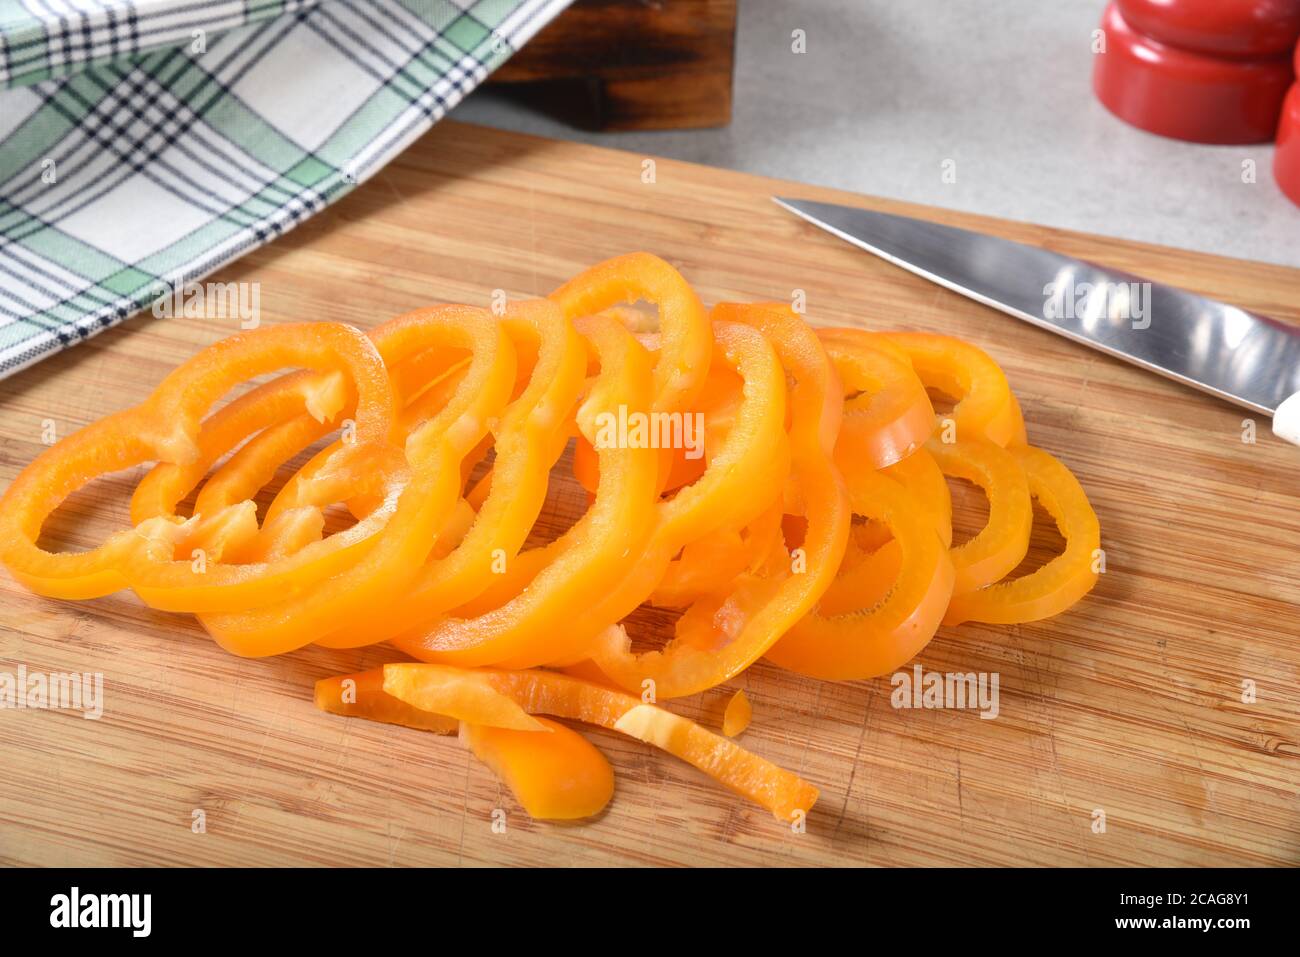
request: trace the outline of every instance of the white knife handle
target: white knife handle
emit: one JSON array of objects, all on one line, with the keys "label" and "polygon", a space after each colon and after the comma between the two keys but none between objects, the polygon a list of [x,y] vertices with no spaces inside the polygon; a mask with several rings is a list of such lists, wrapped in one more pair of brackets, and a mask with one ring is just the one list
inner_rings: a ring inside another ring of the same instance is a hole
[{"label": "white knife handle", "polygon": [[1300,445],[1300,392],[1297,392],[1282,402],[1275,411],[1272,422],[1273,431],[1276,436],[1294,444]]}]

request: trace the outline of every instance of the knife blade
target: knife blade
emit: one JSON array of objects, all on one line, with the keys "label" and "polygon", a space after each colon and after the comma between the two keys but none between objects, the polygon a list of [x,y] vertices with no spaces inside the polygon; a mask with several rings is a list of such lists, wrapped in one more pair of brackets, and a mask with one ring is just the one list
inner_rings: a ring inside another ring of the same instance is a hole
[{"label": "knife blade", "polygon": [[1300,445],[1300,328],[1174,287],[1041,248],[933,222],[837,204],[773,197],[776,203],[805,220],[865,250],[962,295],[1083,344],[1273,418],[1273,431],[1286,440]]}]

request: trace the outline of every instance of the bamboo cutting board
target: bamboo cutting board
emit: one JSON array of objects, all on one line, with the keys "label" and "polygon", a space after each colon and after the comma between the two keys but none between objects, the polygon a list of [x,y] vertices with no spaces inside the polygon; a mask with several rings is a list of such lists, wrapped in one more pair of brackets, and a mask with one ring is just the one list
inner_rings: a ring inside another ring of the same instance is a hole
[{"label": "bamboo cutting board", "polygon": [[[1108,568],[1092,595],[1058,619],[1026,626],[945,628],[919,657],[926,670],[998,673],[1000,714],[984,721],[975,710],[894,710],[889,681],[825,684],[760,663],[727,687],[670,706],[716,729],[728,695],[744,687],[756,717],[742,744],[813,781],[823,793],[800,835],[660,751],[601,731],[591,735],[616,766],[617,791],[609,810],[585,826],[534,823],[455,739],[319,713],[310,702],[315,679],[396,658],[381,648],[342,653],[311,649],[269,660],[240,660],[217,649],[190,618],[150,611],[128,594],[71,605],[31,597],[0,572],[0,670],[103,672],[104,712],[97,722],[68,711],[0,711],[0,861],[13,864],[769,864],[1259,865],[1300,863],[1300,450],[1273,439],[1261,419],[1256,443],[1244,442],[1243,412],[966,301],[818,232],[768,202],[773,192],[867,205],[999,233],[1194,289],[1289,321],[1300,321],[1300,272],[874,200],[659,159],[646,183],[647,157],[443,123],[354,195],[212,279],[260,283],[262,322],[331,318],[367,327],[413,307],[443,300],[488,305],[495,288],[514,296],[540,296],[588,264],[625,250],[648,249],[676,263],[706,301],[788,299],[801,288],[814,322],[946,331],[977,341],[1004,366],[1024,408],[1031,438],[1076,470],[1100,517]],[[138,318],[0,383],[0,477],[6,482],[41,450],[42,430],[52,421],[59,436],[139,400],[179,361],[236,330],[237,320]],[[85,546],[123,516],[134,474],[100,482],[73,496],[52,522],[50,539]],[[979,527],[978,499],[956,488],[958,536]],[[548,507],[542,525],[561,524],[576,502],[569,486]],[[1053,535],[1042,531],[1033,551],[1046,556]]]}]

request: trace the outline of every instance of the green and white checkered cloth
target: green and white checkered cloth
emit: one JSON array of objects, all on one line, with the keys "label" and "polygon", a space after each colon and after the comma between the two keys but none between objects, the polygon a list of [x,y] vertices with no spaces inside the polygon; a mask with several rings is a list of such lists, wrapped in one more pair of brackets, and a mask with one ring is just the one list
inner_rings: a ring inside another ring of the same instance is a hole
[{"label": "green and white checkered cloth", "polygon": [[567,0],[302,0],[291,2],[176,0],[0,0],[0,378],[92,335],[293,227],[364,181],[433,124],[571,1]]}]

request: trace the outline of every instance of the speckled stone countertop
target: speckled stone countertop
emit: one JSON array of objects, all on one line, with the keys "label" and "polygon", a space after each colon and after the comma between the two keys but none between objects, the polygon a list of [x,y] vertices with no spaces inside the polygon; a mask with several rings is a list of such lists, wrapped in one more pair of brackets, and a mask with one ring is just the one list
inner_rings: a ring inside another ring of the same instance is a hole
[{"label": "speckled stone countertop", "polygon": [[[458,119],[974,212],[1300,267],[1300,210],[1282,195],[1271,176],[1272,146],[1212,147],[1167,140],[1130,127],[1109,114],[1091,94],[1091,34],[1100,22],[1103,0],[1002,0],[994,5],[934,0],[740,0],[734,119],[728,128],[698,131],[606,134],[583,132],[531,111],[491,88],[480,89],[454,112]],[[796,29],[805,31],[807,52],[793,54],[791,36]],[[947,160],[956,177],[942,176]]]}]

